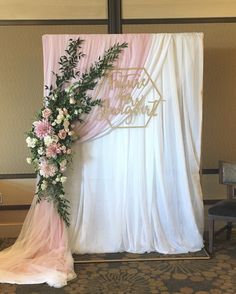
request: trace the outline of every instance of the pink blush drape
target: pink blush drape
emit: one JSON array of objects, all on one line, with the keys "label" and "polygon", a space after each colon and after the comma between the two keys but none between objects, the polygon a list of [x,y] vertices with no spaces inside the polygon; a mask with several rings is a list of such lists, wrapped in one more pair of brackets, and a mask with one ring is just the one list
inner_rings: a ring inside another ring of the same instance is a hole
[{"label": "pink blush drape", "polygon": [[[86,55],[79,63],[79,67],[80,72],[84,72],[93,63],[97,60],[99,56],[103,56],[104,52],[116,43],[128,42],[128,48],[124,49],[119,58],[114,64],[114,68],[137,68],[137,71],[144,66],[149,52],[149,46],[152,40],[151,35],[143,34],[131,35],[133,34],[125,34],[123,35],[47,35],[43,36],[44,64],[44,81],[47,86],[53,83],[51,71],[58,72],[58,65],[56,61],[59,60],[60,56],[64,54],[64,50],[67,46],[69,39],[75,39],[79,38],[85,41],[83,45],[83,51]],[[97,120],[97,108],[87,116],[84,123],[77,125],[76,130],[80,137],[79,142],[90,140],[110,128],[110,126],[107,120]],[[108,98],[109,100],[110,107],[116,107],[119,103],[119,99],[117,99],[116,91],[110,95],[108,87],[104,87],[99,91],[99,96],[103,101]],[[97,95],[97,88],[91,94],[93,97],[93,94]]]},{"label": "pink blush drape", "polygon": [[[70,280],[76,277],[73,268],[73,258],[68,243],[68,233],[52,202],[42,201],[36,205],[36,197],[32,204],[29,212],[23,225],[22,230],[17,240],[13,246],[5,250],[0,253],[0,282],[5,283],[30,284],[47,283],[51,286],[58,287],[63,287]],[[64,55],[64,51],[70,39],[80,38],[85,40],[83,47],[83,51],[87,56],[81,60],[79,67],[82,73],[87,68],[110,47],[115,43],[128,42],[128,48],[121,55],[115,66],[121,68],[133,67],[142,68],[146,60],[151,39],[150,35],[50,35],[43,37],[44,67],[44,85],[50,85],[54,83],[53,78],[52,71],[58,72],[58,66],[59,56]],[[108,122],[104,120],[99,122],[94,119],[97,115],[95,110],[86,118],[86,122],[77,128],[80,138],[80,142],[92,139],[109,128]],[[111,99],[110,105],[115,106],[117,102],[115,94]],[[106,89],[102,94],[105,97],[109,96]]]}]

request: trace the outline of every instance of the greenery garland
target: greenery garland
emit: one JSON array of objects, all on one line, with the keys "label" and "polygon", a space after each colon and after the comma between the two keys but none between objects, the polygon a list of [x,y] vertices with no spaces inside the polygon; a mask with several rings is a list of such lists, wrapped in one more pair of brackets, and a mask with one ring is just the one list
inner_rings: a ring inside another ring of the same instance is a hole
[{"label": "greenery garland", "polygon": [[[105,52],[103,57],[98,59],[88,70],[81,74],[76,69],[79,60],[86,55],[81,50],[83,41],[79,37],[76,41],[70,38],[68,48],[65,50],[66,54],[60,57],[59,66],[60,64],[59,73],[52,73],[55,77],[55,86],[45,86],[48,93],[44,98],[44,103],[42,108],[36,115],[36,120],[34,121],[31,129],[27,134],[26,142],[31,152],[31,157],[26,158],[29,164],[33,164],[34,168],[38,175],[37,189],[36,193],[38,202],[45,198],[48,201],[53,201],[59,214],[62,218],[68,227],[70,223],[69,216],[69,201],[65,198],[65,194],[63,184],[66,180],[64,173],[72,158],[71,144],[79,138],[74,131],[74,122],[83,122],[82,115],[87,114],[97,105],[101,105],[101,100],[98,99],[94,100],[87,94],[88,90],[93,90],[101,78],[106,75],[107,71],[113,67],[114,61],[118,59],[119,55],[123,49],[127,47],[127,43],[115,44]],[[77,81],[72,82],[73,78]]]}]

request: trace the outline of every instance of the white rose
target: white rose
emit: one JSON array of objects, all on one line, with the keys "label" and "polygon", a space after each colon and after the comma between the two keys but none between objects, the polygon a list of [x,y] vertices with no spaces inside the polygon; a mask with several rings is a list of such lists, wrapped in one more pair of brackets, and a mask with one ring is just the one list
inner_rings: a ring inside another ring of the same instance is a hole
[{"label": "white rose", "polygon": [[67,178],[68,177],[63,176],[63,178],[62,176],[60,180],[61,182],[62,183],[66,182]]},{"label": "white rose", "polygon": [[76,99],[75,101],[74,97],[71,97],[69,100],[70,105],[71,104],[75,104],[76,103]]},{"label": "white rose", "polygon": [[48,146],[53,143],[53,138],[50,136],[45,136],[44,139],[44,143],[47,147]]},{"label": "white rose", "polygon": [[27,157],[26,160],[28,164],[31,164],[32,163],[32,159],[29,157]]},{"label": "white rose", "polygon": [[61,124],[62,120],[63,122],[64,116],[63,114],[58,114],[58,115],[55,121],[57,124]]},{"label": "white rose", "polygon": [[45,154],[44,153],[44,151],[42,147],[41,146],[38,150],[38,154],[41,155]]},{"label": "white rose", "polygon": [[55,143],[56,143],[60,140],[59,139],[57,135],[53,135],[52,138]]}]

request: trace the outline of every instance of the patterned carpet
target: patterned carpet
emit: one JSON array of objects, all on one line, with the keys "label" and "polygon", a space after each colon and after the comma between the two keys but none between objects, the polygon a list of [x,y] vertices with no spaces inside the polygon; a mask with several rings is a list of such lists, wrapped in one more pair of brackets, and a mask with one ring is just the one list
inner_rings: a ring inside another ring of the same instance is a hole
[{"label": "patterned carpet", "polygon": [[[55,289],[45,285],[16,285],[0,284],[0,293],[35,294],[57,293],[102,294],[110,294],[135,293],[140,294],[144,293],[179,294],[208,294],[225,294],[229,293],[236,294],[236,235],[235,233],[231,241],[226,241],[221,237],[216,240],[216,247],[215,256],[209,260],[192,260],[152,261],[108,263],[101,263],[79,264],[75,265],[75,271],[79,276],[62,289]],[[126,254],[106,255],[102,255],[90,256],[89,258],[128,258],[137,257],[137,255]],[[5,248],[15,241],[11,239],[0,240],[0,249]]]}]

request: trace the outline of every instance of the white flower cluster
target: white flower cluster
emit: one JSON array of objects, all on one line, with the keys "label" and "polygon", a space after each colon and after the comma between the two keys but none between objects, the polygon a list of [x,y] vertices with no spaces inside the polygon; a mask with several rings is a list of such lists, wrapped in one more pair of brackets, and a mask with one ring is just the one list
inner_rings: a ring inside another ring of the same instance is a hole
[{"label": "white flower cluster", "polygon": [[27,146],[30,148],[35,148],[38,141],[36,138],[32,138],[28,136],[26,139]]}]

